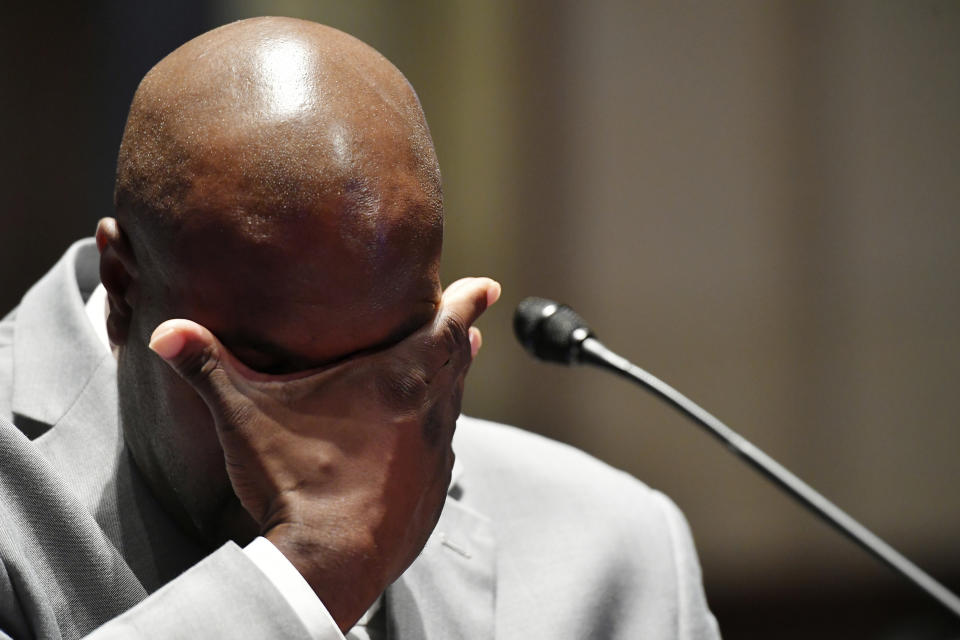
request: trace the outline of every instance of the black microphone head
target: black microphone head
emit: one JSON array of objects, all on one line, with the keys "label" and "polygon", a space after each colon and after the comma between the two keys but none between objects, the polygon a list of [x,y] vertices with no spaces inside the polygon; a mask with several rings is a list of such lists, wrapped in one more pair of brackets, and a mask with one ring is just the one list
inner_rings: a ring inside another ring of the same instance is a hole
[{"label": "black microphone head", "polygon": [[542,360],[570,364],[579,361],[581,342],[593,335],[585,321],[569,307],[543,298],[529,297],[520,302],[514,314],[514,330],[518,339],[527,351]]}]

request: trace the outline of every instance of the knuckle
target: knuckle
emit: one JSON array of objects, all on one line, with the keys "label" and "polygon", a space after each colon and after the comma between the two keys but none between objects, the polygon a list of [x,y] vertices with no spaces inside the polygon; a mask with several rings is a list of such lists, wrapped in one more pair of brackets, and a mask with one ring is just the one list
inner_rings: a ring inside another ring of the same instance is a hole
[{"label": "knuckle", "polygon": [[440,335],[443,348],[450,353],[461,351],[465,348],[469,350],[469,323],[458,313],[452,311],[447,313],[443,323]]},{"label": "knuckle", "polygon": [[421,366],[406,363],[387,368],[375,378],[375,390],[380,401],[389,407],[403,411],[415,409],[423,404],[425,398],[428,384],[425,372]]},{"label": "knuckle", "polygon": [[207,382],[221,366],[219,355],[213,345],[207,345],[199,349],[190,350],[181,356],[177,362],[177,368],[180,374],[189,382],[195,386],[206,386]]},{"label": "knuckle", "polygon": [[231,413],[240,410],[241,406],[237,401],[236,394],[230,393],[231,383],[229,374],[223,365],[219,351],[214,345],[206,345],[201,348],[187,352],[175,363],[178,372],[204,401],[215,415],[224,418],[229,418]]}]

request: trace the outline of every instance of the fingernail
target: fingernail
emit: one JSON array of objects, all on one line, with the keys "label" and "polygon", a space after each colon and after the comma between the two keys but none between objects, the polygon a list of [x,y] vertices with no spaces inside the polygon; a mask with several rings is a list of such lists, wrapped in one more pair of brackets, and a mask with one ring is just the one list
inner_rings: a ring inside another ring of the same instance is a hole
[{"label": "fingernail", "polygon": [[472,357],[476,357],[482,345],[482,335],[479,329],[475,327],[471,327],[469,331],[469,338]]},{"label": "fingernail", "polygon": [[492,287],[488,287],[487,292],[487,306],[493,305],[500,297],[502,288],[499,282],[494,281]]},{"label": "fingernail", "polygon": [[167,327],[159,327],[154,331],[148,347],[165,360],[169,360],[177,356],[184,346],[185,340],[181,334]]}]

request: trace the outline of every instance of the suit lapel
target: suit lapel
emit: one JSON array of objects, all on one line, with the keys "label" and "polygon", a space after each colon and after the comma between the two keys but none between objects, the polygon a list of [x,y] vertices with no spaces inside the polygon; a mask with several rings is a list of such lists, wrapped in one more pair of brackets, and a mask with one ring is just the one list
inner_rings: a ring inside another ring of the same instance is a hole
[{"label": "suit lapel", "polygon": [[393,640],[479,640],[494,637],[495,581],[495,541],[490,520],[471,510],[452,497],[448,496],[441,518],[420,556],[386,592],[386,610],[388,618],[388,639]]},{"label": "suit lapel", "polygon": [[99,283],[97,250],[92,240],[86,240],[73,244],[56,266],[27,293],[17,311],[14,350],[14,388],[12,401],[15,421],[43,455],[100,526],[105,545],[120,553],[148,593],[202,558],[205,551],[183,533],[164,512],[143,481],[123,443],[119,422],[115,359],[97,335],[86,314],[84,303]]},{"label": "suit lapel", "polygon": [[98,338],[85,313],[84,300],[97,285],[97,251],[92,241],[82,241],[71,246],[61,260],[26,294],[17,310],[14,340],[14,371],[12,406],[15,422],[64,479],[74,495],[93,513],[106,484],[111,480],[122,445],[117,419],[116,365],[112,356]]},{"label": "suit lapel", "polygon": [[87,240],[73,244],[61,259],[24,297],[16,312],[13,358],[14,368],[12,407],[15,421],[28,437],[35,438],[57,423],[76,401],[104,359],[105,351],[85,316],[83,303],[98,283],[96,249],[93,241]]},{"label": "suit lapel", "polygon": [[85,633],[145,598],[146,591],[118,549],[116,518],[105,524],[94,509],[111,479],[120,442],[116,419],[115,363],[95,334],[84,313],[83,300],[97,284],[95,246],[89,241],[74,244],[57,264],[23,298],[15,317],[12,411],[15,424],[30,440],[23,439],[17,461],[32,472],[25,476],[37,494],[23,510],[24,531],[18,534],[29,559],[27,575],[44,593],[41,606],[48,606],[65,635]]}]

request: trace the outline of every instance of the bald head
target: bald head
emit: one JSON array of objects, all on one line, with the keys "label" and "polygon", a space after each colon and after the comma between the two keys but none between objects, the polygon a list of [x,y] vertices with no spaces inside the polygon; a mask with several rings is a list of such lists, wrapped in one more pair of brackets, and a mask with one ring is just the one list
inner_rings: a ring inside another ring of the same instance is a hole
[{"label": "bald head", "polygon": [[[218,289],[228,306],[262,304],[265,297],[294,301],[309,291],[310,302],[341,318],[344,333],[358,327],[357,312],[386,313],[411,293],[403,279],[436,278],[442,232],[442,202],[439,169],[418,98],[402,74],[379,53],[351,36],[320,24],[285,18],[259,18],[233,23],[200,36],[170,54],[149,72],[136,92],[120,148],[115,196],[117,216],[132,245],[141,269],[157,278],[167,293],[186,284],[205,293]],[[370,333],[340,346],[362,348],[363,339],[389,337]],[[229,282],[243,282],[242,290],[223,292]],[[318,355],[336,357],[335,348]],[[224,267],[232,273],[225,284]]]},{"label": "bald head", "polygon": [[415,93],[400,72],[375,50],[346,34],[318,24],[286,18],[260,18],[230,24],[195,38],[169,55],[148,73],[135,94],[121,148],[118,166],[117,203],[121,212],[138,204],[138,195],[159,211],[169,208],[172,196],[182,195],[194,173],[207,173],[205,163],[237,162],[245,172],[245,187],[255,187],[274,204],[289,207],[314,201],[318,195],[309,188],[320,184],[334,190],[348,185],[358,198],[375,187],[375,172],[392,166],[413,172],[423,189],[439,201],[439,175],[427,127]]}]

